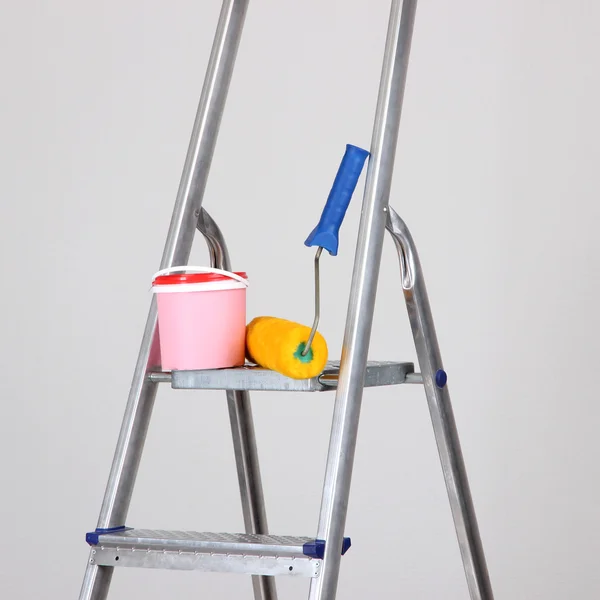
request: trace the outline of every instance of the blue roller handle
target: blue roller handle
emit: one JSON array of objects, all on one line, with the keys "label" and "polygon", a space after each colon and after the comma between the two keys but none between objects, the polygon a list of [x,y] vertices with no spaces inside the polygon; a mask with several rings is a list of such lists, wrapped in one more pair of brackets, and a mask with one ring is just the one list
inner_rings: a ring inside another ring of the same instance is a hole
[{"label": "blue roller handle", "polygon": [[340,228],[364,165],[366,159],[369,155],[369,152],[356,146],[348,144],[347,146],[325,206],[318,224],[305,241],[305,246],[319,246],[327,249],[332,257],[337,255],[339,241],[338,237]]}]

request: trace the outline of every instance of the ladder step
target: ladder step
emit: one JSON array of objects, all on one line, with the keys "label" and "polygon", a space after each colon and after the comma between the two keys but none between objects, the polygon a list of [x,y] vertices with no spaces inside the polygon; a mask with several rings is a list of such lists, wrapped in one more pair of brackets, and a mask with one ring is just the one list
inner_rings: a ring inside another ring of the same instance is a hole
[{"label": "ladder step", "polygon": [[[212,533],[118,528],[109,532],[97,531],[86,534],[86,540],[93,548],[91,562],[100,566],[153,568],[242,573],[256,575],[284,575],[318,577],[325,546],[325,542],[308,537],[245,534]],[[342,555],[350,548],[350,538],[344,538]]]},{"label": "ladder step", "polygon": [[[274,371],[251,365],[236,368],[226,369],[155,372],[148,374],[151,380],[157,382],[170,382],[173,389],[201,389],[310,392],[333,390],[337,388],[340,366],[340,361],[330,361],[320,376],[310,379],[297,380],[289,378]],[[414,374],[414,364],[382,361],[369,361],[366,369],[364,387],[385,386],[407,383],[407,376]]]}]

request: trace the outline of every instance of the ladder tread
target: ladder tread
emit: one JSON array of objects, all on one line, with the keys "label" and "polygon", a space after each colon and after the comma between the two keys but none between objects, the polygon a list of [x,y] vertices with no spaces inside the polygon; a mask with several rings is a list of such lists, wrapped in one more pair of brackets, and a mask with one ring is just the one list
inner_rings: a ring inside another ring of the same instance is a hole
[{"label": "ladder tread", "polygon": [[[109,532],[97,531],[86,534],[86,539],[92,547],[91,562],[100,566],[136,567],[223,572],[235,572],[258,575],[295,575],[311,577],[318,577],[325,544],[313,537],[248,534],[244,533],[216,533],[120,528]],[[350,547],[350,539],[345,537],[342,554]]]},{"label": "ladder tread", "polygon": [[241,533],[213,533],[190,531],[182,531],[139,529],[124,529],[114,532],[97,534],[97,543],[106,546],[124,546],[143,549],[152,548],[183,550],[238,552],[238,550],[248,552],[262,552],[273,549],[289,552],[289,555],[304,555],[302,549],[305,544],[311,541],[310,537],[264,535]]},{"label": "ladder tread", "polygon": [[[188,370],[165,372],[156,371],[149,374],[150,379],[156,382],[170,382],[173,389],[204,389],[227,390],[314,392],[335,390],[337,387],[340,369],[340,361],[329,361],[321,375],[310,379],[293,379],[271,370],[248,364],[241,367],[224,369]],[[365,374],[364,387],[386,386],[406,383],[407,375],[414,373],[414,364],[409,362],[377,361],[368,361]]]}]

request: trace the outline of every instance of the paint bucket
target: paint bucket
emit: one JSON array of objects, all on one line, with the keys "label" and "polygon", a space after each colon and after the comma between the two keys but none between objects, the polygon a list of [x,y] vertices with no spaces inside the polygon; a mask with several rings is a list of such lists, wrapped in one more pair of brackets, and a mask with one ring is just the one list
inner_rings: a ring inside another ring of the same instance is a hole
[{"label": "paint bucket", "polygon": [[235,273],[207,267],[181,266],[161,270],[154,275],[152,288],[157,300],[159,333],[162,369],[166,371],[212,369],[242,366],[245,361],[246,303],[247,275],[243,272]]}]

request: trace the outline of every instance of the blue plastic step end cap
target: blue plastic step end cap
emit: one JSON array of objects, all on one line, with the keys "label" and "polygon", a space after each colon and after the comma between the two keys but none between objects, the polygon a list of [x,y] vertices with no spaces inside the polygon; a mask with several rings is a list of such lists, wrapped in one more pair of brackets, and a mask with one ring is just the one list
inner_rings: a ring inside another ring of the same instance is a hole
[{"label": "blue plastic step end cap", "polygon": [[132,529],[131,527],[121,526],[116,527],[103,529],[98,527],[95,531],[86,533],[86,542],[90,545],[97,545],[101,535],[124,531]]},{"label": "blue plastic step end cap", "polygon": [[[314,541],[308,542],[303,545],[303,554],[312,558],[324,559],[325,549],[325,540],[314,539]],[[351,545],[351,538],[347,537],[343,537],[342,549],[341,554],[343,555],[347,552]]]}]

